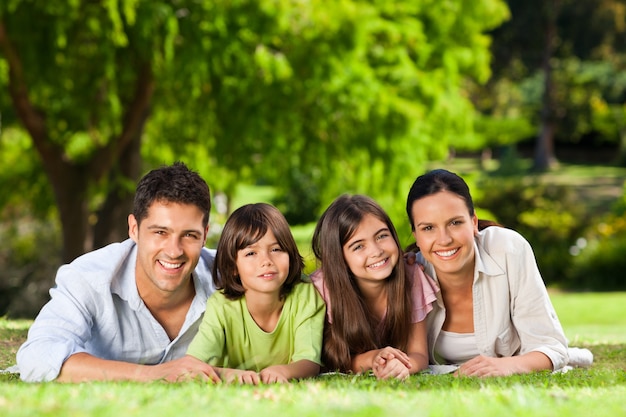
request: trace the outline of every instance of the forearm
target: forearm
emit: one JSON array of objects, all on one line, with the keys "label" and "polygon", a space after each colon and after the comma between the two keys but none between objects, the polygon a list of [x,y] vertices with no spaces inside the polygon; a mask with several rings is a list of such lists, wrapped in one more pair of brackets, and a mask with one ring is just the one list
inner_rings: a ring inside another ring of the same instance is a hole
[{"label": "forearm", "polygon": [[368,371],[372,369],[373,360],[375,356],[379,353],[380,349],[375,349],[359,354],[353,356],[351,362],[352,372],[357,373],[363,373]]},{"label": "forearm", "polygon": [[150,374],[148,366],[118,361],[106,360],[98,358],[86,353],[78,353],[71,356],[65,361],[57,378],[57,381],[62,382],[106,381],[134,380],[139,381],[147,381],[151,380]]},{"label": "forearm", "polygon": [[527,373],[535,371],[548,370],[553,370],[553,365],[550,359],[544,354],[538,351],[534,351],[522,355],[505,358],[510,364],[511,368],[515,369],[515,373]]},{"label": "forearm", "polygon": [[312,361],[308,360],[300,360],[283,366],[287,367],[286,368],[285,376],[286,374],[287,379],[299,379],[311,377],[318,375],[321,369],[320,365]]},{"label": "forearm", "polygon": [[410,374],[413,374],[421,371],[427,368],[429,363],[428,360],[428,356],[423,354],[417,353],[408,353],[409,358],[411,365],[409,370]]}]

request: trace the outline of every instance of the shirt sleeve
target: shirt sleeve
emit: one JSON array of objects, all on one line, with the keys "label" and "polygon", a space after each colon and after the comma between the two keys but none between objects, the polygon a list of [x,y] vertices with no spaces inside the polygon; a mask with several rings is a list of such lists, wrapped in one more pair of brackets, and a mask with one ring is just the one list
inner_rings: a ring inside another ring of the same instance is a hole
[{"label": "shirt sleeve", "polygon": [[82,279],[77,279],[76,273],[68,266],[63,266],[57,271],[56,286],[50,290],[51,299],[42,309],[29,330],[27,341],[20,348],[17,353],[16,359],[21,379],[28,382],[40,382],[53,380],[57,378],[63,364],[71,355],[86,351],[86,342],[90,340],[94,316],[96,308],[96,295],[92,288]]},{"label": "shirt sleeve", "polygon": [[429,312],[433,309],[432,303],[436,301],[436,294],[439,290],[439,288],[435,281],[429,276],[425,274],[420,266],[416,262],[416,264],[406,266],[406,273],[409,277],[409,282],[411,286],[412,311],[411,320],[412,323],[420,322],[424,320]]},{"label": "shirt sleeve", "polygon": [[519,233],[506,229],[502,231],[498,229],[499,233],[507,233],[498,239],[500,247],[507,247],[506,266],[510,289],[510,312],[513,325],[519,336],[521,345],[519,354],[537,351],[544,353],[551,361],[555,370],[563,367],[567,362],[567,341],[559,320],[550,300],[545,284],[539,271],[533,251],[530,245]]},{"label": "shirt sleeve", "polygon": [[197,334],[192,341],[186,353],[202,361],[215,366],[223,366],[226,352],[225,347],[225,333],[223,315],[223,309],[225,298],[222,293],[216,292],[209,297],[204,315]]},{"label": "shirt sleeve", "polygon": [[317,292],[313,285],[306,283],[300,283],[293,289],[297,298],[294,301],[299,311],[294,319],[295,333],[294,353],[292,357],[292,362],[300,360],[308,360],[321,365],[321,355],[324,320],[326,312],[325,304],[321,297]]},{"label": "shirt sleeve", "polygon": [[332,309],[331,305],[330,296],[327,289],[324,278],[324,274],[322,269],[318,269],[310,275],[310,279],[314,286],[317,291],[322,298],[326,306],[326,313],[328,322],[332,324]]}]

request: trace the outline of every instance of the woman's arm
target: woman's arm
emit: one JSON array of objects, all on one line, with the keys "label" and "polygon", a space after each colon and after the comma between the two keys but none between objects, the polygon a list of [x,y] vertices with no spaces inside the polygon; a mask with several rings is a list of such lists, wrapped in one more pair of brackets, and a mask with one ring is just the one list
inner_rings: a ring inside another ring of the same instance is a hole
[{"label": "woman's arm", "polygon": [[479,377],[502,376],[506,376],[516,374],[520,374],[543,370],[552,370],[552,361],[544,354],[538,351],[534,351],[518,356],[494,358],[480,355],[462,364],[454,374],[458,376],[475,376]]}]

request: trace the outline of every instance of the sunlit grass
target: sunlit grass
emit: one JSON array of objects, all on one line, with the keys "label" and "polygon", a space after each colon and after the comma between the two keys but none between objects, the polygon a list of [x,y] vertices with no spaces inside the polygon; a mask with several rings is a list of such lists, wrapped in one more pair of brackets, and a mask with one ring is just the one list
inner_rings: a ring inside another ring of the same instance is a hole
[{"label": "sunlit grass", "polygon": [[[569,339],[581,332],[582,337],[577,340],[578,345],[591,348],[595,357],[594,365],[588,369],[575,369],[565,373],[540,372],[531,374],[489,379],[457,378],[450,375],[415,375],[404,381],[379,381],[371,376],[328,375],[287,385],[258,386],[212,385],[192,381],[174,384],[157,383],[143,384],[139,383],[27,384],[19,381],[16,374],[0,374],[0,416],[119,416],[138,415],[175,416],[188,415],[273,417],[286,416],[360,416],[478,416],[482,417],[519,416],[537,417],[586,416],[626,416],[626,340],[621,311],[626,303],[626,293],[557,293],[550,294]],[[13,364],[15,352],[25,338],[30,320],[15,321],[0,318],[0,369]]]}]

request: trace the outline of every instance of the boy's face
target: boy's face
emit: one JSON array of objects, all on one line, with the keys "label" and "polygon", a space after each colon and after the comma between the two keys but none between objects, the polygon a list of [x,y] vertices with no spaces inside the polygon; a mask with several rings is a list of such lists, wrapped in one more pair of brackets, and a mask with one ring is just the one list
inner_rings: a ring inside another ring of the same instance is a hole
[{"label": "boy's face", "polygon": [[178,292],[186,290],[191,282],[190,277],[196,266],[207,237],[208,227],[203,226],[204,213],[196,205],[175,203],[164,201],[156,201],[148,208],[148,215],[139,225],[133,215],[129,215],[129,236],[137,243],[136,281],[140,296],[146,301],[146,297],[172,297]]}]

